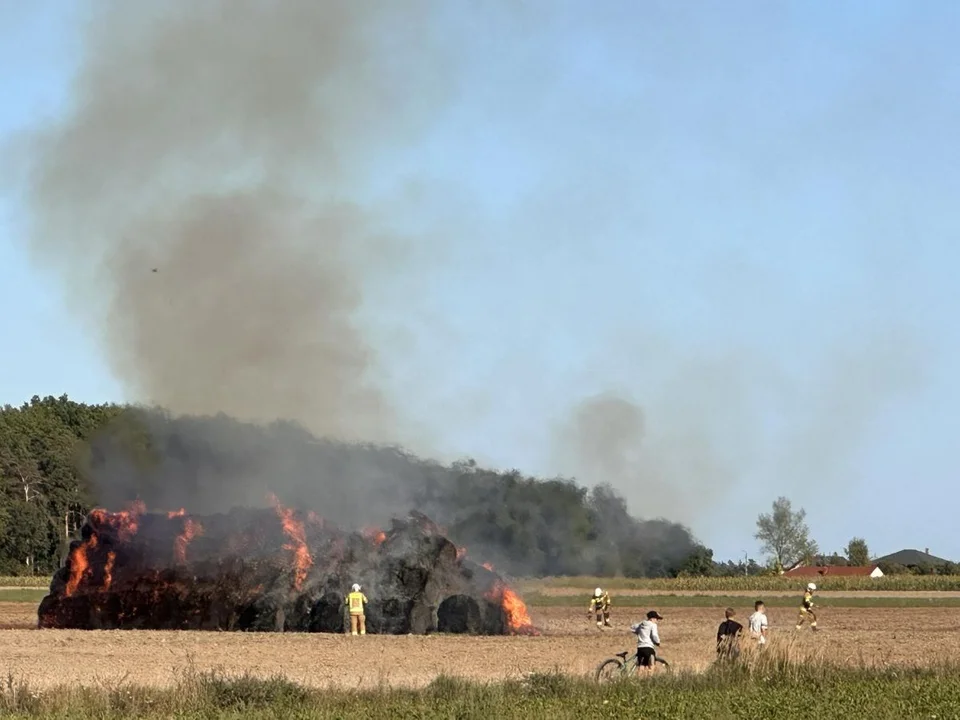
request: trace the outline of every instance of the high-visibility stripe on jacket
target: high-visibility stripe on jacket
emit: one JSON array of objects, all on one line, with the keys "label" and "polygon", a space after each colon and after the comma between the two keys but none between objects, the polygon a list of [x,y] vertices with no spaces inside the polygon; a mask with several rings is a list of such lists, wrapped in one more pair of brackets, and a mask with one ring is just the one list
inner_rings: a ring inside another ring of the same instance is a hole
[{"label": "high-visibility stripe on jacket", "polygon": [[346,601],[349,607],[350,614],[364,614],[364,604],[367,603],[367,597],[361,592],[350,592]]},{"label": "high-visibility stripe on jacket", "polygon": [[590,603],[589,611],[593,612],[594,611],[599,610],[603,611],[608,609],[611,605],[611,601],[608,593],[604,592],[602,596],[598,597],[592,597]]}]

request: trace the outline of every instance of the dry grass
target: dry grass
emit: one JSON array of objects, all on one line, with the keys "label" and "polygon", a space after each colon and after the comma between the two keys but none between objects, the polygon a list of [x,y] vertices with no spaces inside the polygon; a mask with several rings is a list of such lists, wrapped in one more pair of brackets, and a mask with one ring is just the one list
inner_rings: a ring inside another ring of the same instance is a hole
[{"label": "dry grass", "polygon": [[0,714],[14,714],[18,717],[117,720],[129,718],[288,718],[403,717],[424,720],[551,717],[557,719],[644,717],[671,718],[707,717],[782,720],[808,716],[824,720],[870,717],[875,720],[954,717],[960,704],[960,677],[957,666],[943,666],[911,671],[836,667],[815,658],[789,657],[786,653],[766,652],[734,664],[716,665],[707,673],[661,673],[604,685],[558,673],[532,673],[512,682],[478,683],[447,675],[438,677],[423,689],[403,689],[384,686],[362,690],[311,690],[279,676],[264,678],[189,670],[180,674],[175,685],[168,688],[143,687],[127,683],[105,683],[95,688],[62,685],[41,691],[12,676],[0,690]]},{"label": "dry grass", "polygon": [[[545,598],[553,591],[559,605],[531,608],[532,619],[544,631],[541,637],[365,636],[302,634],[36,630],[36,604],[0,601],[0,673],[9,679],[0,691],[0,709],[37,717],[107,718],[142,717],[326,717],[397,716],[427,718],[472,717],[688,717],[690,707],[714,717],[783,718],[812,714],[824,719],[870,715],[874,718],[949,716],[960,704],[960,608],[823,607],[819,633],[794,631],[795,608],[770,606],[771,643],[762,653],[747,641],[740,663],[727,667],[716,666],[713,641],[724,603],[733,602],[743,623],[751,611],[754,591],[717,590],[717,607],[682,607],[682,590],[655,585],[656,594],[673,594],[661,626],[662,654],[672,662],[671,672],[657,672],[652,695],[634,682],[621,687],[597,687],[586,680],[601,659],[634,646],[629,626],[647,608],[614,606],[613,628],[601,631],[586,617],[585,606],[568,604],[584,590],[540,584]],[[918,598],[929,594],[890,591],[883,595]],[[650,590],[634,589],[634,598],[650,597]]]},{"label": "dry grass", "polygon": [[[32,687],[47,688],[57,684],[91,685],[121,681],[146,686],[171,686],[184,668],[268,677],[279,673],[292,680],[313,687],[371,688],[383,685],[422,687],[443,673],[478,680],[516,679],[531,671],[587,675],[602,658],[634,646],[629,627],[639,613],[615,612],[613,628],[600,632],[578,608],[535,608],[531,615],[544,632],[541,637],[373,636],[358,638],[337,635],[128,631],[65,631],[13,629],[0,632],[0,670],[25,679]],[[832,662],[854,667],[930,664],[960,659],[960,609],[874,609],[832,608],[822,611],[820,633],[794,631],[795,611],[785,608],[772,608],[768,612],[773,629],[771,649],[826,657]],[[723,613],[720,608],[668,608],[661,626],[663,653],[679,670],[703,671],[714,661],[713,638]],[[35,625],[34,607],[0,606],[0,617],[7,628]],[[746,601],[739,609],[742,622],[751,609]]]}]

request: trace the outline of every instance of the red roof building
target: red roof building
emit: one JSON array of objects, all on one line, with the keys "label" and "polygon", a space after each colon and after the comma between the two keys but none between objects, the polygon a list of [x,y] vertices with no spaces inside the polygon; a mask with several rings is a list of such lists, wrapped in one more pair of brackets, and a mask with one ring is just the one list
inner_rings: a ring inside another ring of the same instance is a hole
[{"label": "red roof building", "polygon": [[877,565],[867,566],[807,566],[794,568],[783,574],[787,577],[811,578],[824,577],[866,577],[877,578],[882,577],[883,573]]}]

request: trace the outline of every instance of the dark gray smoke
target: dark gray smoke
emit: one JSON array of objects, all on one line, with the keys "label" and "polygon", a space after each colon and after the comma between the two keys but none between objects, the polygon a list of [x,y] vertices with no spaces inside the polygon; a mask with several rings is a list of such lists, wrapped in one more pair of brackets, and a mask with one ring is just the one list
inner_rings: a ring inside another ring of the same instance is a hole
[{"label": "dark gray smoke", "polygon": [[60,272],[70,289],[72,305],[99,337],[105,358],[132,397],[183,413],[225,412],[240,418],[295,418],[318,434],[370,440],[390,437],[394,418],[377,380],[382,369],[357,317],[367,289],[405,271],[406,241],[386,231],[379,204],[368,191],[373,159],[419,137],[449,89],[447,62],[434,37],[428,3],[411,0],[387,3],[350,0],[127,2],[96,1],[83,29],[83,55],[65,118],[36,131],[30,139],[33,164],[29,195],[35,257]]},{"label": "dark gray smoke", "polygon": [[222,414],[215,416],[175,416],[159,410],[129,409],[97,433],[91,441],[84,468],[98,505],[119,510],[137,499],[145,502],[148,509],[166,511],[184,508],[197,513],[225,512],[236,507],[266,507],[274,494],[283,504],[319,514],[348,529],[386,525],[390,518],[413,507],[426,475],[434,466],[391,447],[318,439],[301,426],[285,420],[266,424],[245,423]]},{"label": "dark gray smoke", "polygon": [[174,416],[155,410],[129,409],[94,435],[84,465],[97,504],[119,509],[138,499],[154,510],[176,510],[182,507],[197,513],[225,512],[238,505],[264,507],[273,492],[283,504],[312,512],[345,528],[389,527],[390,519],[411,509],[428,514],[479,562],[492,561],[498,569],[518,575],[670,575],[679,571],[700,546],[685,527],[666,521],[639,522],[628,514],[624,500],[608,486],[589,491],[569,481],[533,479],[516,471],[496,472],[466,461],[447,466],[421,459],[392,447],[317,439],[300,426],[286,421],[264,425],[241,422],[223,415],[210,417]]},{"label": "dark gray smoke", "polygon": [[[129,398],[186,413],[298,421],[317,437],[403,442],[438,453],[429,434],[455,428],[472,442],[483,420],[515,439],[541,418],[518,418],[536,394],[559,386],[570,392],[556,469],[589,484],[608,482],[627,495],[632,511],[645,517],[667,516],[703,529],[719,496],[771,481],[806,488],[838,479],[871,420],[916,380],[920,369],[912,337],[898,334],[887,315],[835,323],[846,335],[835,342],[809,334],[828,351],[806,358],[816,366],[800,381],[753,346],[726,345],[718,358],[662,342],[646,307],[626,307],[608,287],[643,283],[704,243],[703,224],[718,223],[709,272],[679,278],[675,289],[744,316],[760,303],[782,301],[763,267],[743,266],[728,230],[761,247],[766,240],[748,216],[793,186],[757,182],[758,196],[744,198],[739,174],[700,174],[685,153],[775,179],[802,170],[812,182],[837,168],[800,162],[807,149],[785,154],[782,134],[731,144],[712,130],[752,114],[739,97],[717,110],[710,81],[727,72],[743,95],[756,95],[755,63],[704,66],[703,55],[684,51],[687,41],[722,53],[730,34],[706,32],[712,19],[659,7],[646,9],[645,22],[624,22],[619,12],[586,14],[569,5],[556,13],[499,2],[439,21],[449,3],[420,0],[211,0],[202,3],[94,1],[81,31],[84,51],[65,117],[28,135],[30,240],[37,261],[58,274]],[[234,435],[210,437],[198,431],[194,444],[219,448],[226,459],[210,460],[196,448],[156,459],[157,501],[179,506],[187,490],[167,479],[183,473],[202,504],[261,502],[264,487],[314,506],[318,495],[357,520],[409,496],[406,486],[389,487],[389,472],[365,454],[346,472],[236,434],[252,447],[234,447]],[[414,206],[425,201],[428,174],[404,157],[452,106],[470,60],[481,119],[465,133],[502,158],[510,212],[491,220],[480,205],[442,210],[456,231],[402,234],[399,228],[419,228]],[[416,329],[375,327],[381,307],[408,312],[440,249],[459,240],[456,290],[472,300],[456,324],[435,309]],[[568,330],[576,346],[594,346],[597,354],[557,378],[545,374],[550,346]],[[657,75],[669,86],[711,89],[666,97],[611,93],[607,67],[640,93]],[[606,301],[617,341],[593,335],[595,317],[579,308],[583,295]],[[525,314],[527,327],[512,339],[473,322],[484,315]],[[129,494],[125,456],[104,457],[98,468],[117,484],[114,500]],[[483,387],[456,387],[472,354],[491,356]],[[721,205],[742,203],[746,229],[719,228],[731,219],[715,207],[695,205],[704,190]],[[712,129],[679,144],[663,128],[691,118]],[[398,409],[387,397],[388,380],[403,385],[418,407]],[[642,253],[603,255],[605,237],[627,237]],[[584,270],[577,287],[549,281],[552,273],[572,266]],[[584,40],[588,58],[562,63],[572,37]],[[630,392],[601,393],[615,364]],[[891,284],[867,269],[870,302]],[[536,264],[515,263],[514,247],[533,246]],[[157,447],[175,448],[167,430],[151,423]],[[511,283],[539,296],[519,309]],[[677,189],[681,203],[662,216],[655,210]],[[416,354],[417,332],[431,335],[434,347]],[[527,146],[551,160],[533,169]],[[437,346],[468,348],[453,362]],[[429,426],[421,436],[411,417]],[[510,424],[493,415],[513,412]]]}]

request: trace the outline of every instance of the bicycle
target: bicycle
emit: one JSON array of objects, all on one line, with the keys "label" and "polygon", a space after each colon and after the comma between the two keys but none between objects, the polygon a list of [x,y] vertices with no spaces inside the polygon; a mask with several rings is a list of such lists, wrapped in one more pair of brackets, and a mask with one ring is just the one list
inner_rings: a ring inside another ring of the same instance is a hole
[{"label": "bicycle", "polygon": [[[638,657],[635,651],[632,655],[629,651],[624,651],[602,661],[597,667],[595,674],[595,680],[599,683],[611,682],[628,677],[636,676],[638,665]],[[669,668],[669,662],[658,655],[654,655],[655,662]]]}]

